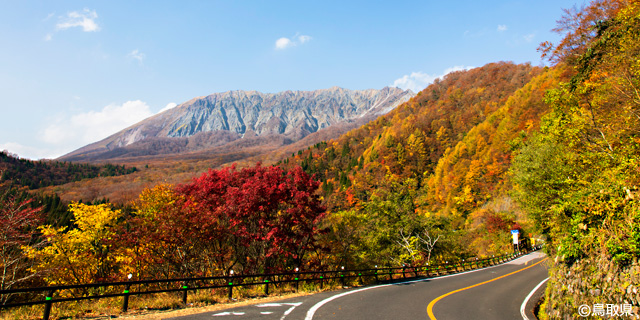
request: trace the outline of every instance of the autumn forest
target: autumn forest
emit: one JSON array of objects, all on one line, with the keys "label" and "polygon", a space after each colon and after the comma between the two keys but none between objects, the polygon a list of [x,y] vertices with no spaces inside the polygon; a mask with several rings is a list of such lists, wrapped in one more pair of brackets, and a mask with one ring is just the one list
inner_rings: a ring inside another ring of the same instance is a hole
[{"label": "autumn forest", "polygon": [[[165,164],[141,161],[124,164],[29,161],[0,152],[0,275],[0,290],[22,287],[116,281],[131,273],[135,279],[172,278],[225,275],[231,270],[243,274],[280,272],[296,269],[327,270],[342,266],[359,269],[373,265],[415,265],[472,257],[483,257],[513,252],[510,230],[517,229],[528,242],[545,243],[545,253],[554,259],[547,298],[563,284],[553,269],[598,257],[612,262],[622,273],[640,257],[640,162],[640,5],[634,1],[598,0],[580,9],[566,9],[555,30],[564,37],[557,43],[543,42],[538,50],[549,66],[496,62],[469,70],[450,73],[390,112],[335,139],[323,141],[295,151],[252,155],[243,159],[173,159]],[[125,192],[106,195],[99,190],[127,184]],[[0,304],[20,297],[1,296]],[[547,304],[542,309],[551,311],[555,305]],[[578,300],[563,303],[581,305]]]}]

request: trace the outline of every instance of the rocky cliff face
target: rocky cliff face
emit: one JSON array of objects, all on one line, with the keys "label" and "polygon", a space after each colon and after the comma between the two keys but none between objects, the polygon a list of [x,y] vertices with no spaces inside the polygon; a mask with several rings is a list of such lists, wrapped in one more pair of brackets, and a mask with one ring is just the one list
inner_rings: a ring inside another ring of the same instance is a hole
[{"label": "rocky cliff face", "polygon": [[335,125],[372,119],[391,110],[415,95],[413,92],[387,87],[380,90],[350,90],[334,87],[329,89],[310,91],[291,91],[269,94],[253,91],[230,91],[193,99],[165,112],[156,115],[98,142],[82,148],[62,157],[61,160],[93,160],[144,155],[171,154],[197,151],[220,146],[235,140],[262,137],[259,141],[269,141],[266,137],[282,141],[286,144],[297,141],[312,133]]}]

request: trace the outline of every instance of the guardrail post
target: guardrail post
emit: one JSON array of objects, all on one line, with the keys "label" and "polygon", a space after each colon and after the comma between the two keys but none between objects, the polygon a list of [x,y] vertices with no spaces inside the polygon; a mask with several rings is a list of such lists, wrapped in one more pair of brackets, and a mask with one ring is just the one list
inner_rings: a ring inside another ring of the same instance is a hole
[{"label": "guardrail post", "polygon": [[228,293],[228,299],[230,300],[232,299],[233,291],[233,276],[234,272],[235,271],[231,270],[229,272],[228,284],[229,288]]},{"label": "guardrail post", "polygon": [[128,311],[129,293],[130,288],[130,284],[126,284],[128,285],[125,285],[123,301],[122,310],[123,313]]},{"label": "guardrail post", "polygon": [[374,272],[375,276],[375,280],[377,284],[379,282],[378,278],[378,274],[377,265],[374,266],[375,270]]},{"label": "guardrail post", "polygon": [[186,306],[187,302],[188,286],[184,281],[182,288],[183,289],[182,296],[182,301]]},{"label": "guardrail post", "polygon": [[52,290],[48,290],[46,293],[45,299],[46,301],[43,313],[43,320],[48,320],[49,318],[52,307],[52,300],[54,291]]}]

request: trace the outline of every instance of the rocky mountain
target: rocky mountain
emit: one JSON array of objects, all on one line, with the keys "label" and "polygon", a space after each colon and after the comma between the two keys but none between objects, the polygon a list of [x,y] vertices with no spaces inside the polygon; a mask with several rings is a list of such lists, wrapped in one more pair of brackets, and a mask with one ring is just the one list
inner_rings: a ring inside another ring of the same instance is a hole
[{"label": "rocky mountain", "polygon": [[311,134],[337,125],[362,124],[390,111],[400,104],[416,95],[409,90],[387,87],[380,90],[349,90],[337,87],[328,89],[309,91],[287,91],[276,93],[262,93],[255,91],[230,91],[192,99],[174,108],[146,119],[103,140],[89,145],[63,156],[59,160],[74,161],[97,161],[111,159],[125,160],[131,158],[186,153],[201,153],[205,154],[237,151],[244,148],[266,146],[282,146],[298,141]]}]

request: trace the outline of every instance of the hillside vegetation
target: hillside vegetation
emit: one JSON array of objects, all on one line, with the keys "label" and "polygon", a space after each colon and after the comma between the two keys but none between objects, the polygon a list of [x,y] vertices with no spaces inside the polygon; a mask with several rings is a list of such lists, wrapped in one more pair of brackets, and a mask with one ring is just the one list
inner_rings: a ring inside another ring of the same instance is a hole
[{"label": "hillside vegetation", "polygon": [[[453,73],[429,86],[416,97],[387,115],[335,140],[320,144],[283,161],[284,166],[300,165],[321,180],[326,203],[331,214],[327,226],[338,243],[343,239],[351,239],[350,246],[341,259],[353,261],[364,260],[389,260],[401,255],[412,254],[405,263],[423,261],[419,240],[427,234],[431,237],[441,235],[431,254],[442,257],[505,253],[509,249],[509,228],[522,228],[515,220],[523,220],[506,191],[506,173],[510,165],[513,151],[524,136],[537,127],[541,113],[548,109],[543,102],[544,92],[558,82],[561,71],[502,62],[467,71]],[[405,237],[414,247],[402,245]]]},{"label": "hillside vegetation", "polygon": [[45,187],[59,185],[90,178],[116,176],[129,174],[138,171],[135,167],[126,167],[122,165],[105,164],[101,165],[80,164],[68,162],[50,161],[34,161],[26,159],[21,159],[2,150],[0,153],[0,184],[5,183],[9,183],[24,186],[30,189],[37,189]]},{"label": "hillside vegetation", "polygon": [[[580,9],[567,10],[556,30],[564,36],[558,44],[543,43],[539,49],[552,65],[546,68],[501,61],[470,70],[452,73],[437,81],[394,110],[335,139],[320,142],[280,160],[275,166],[250,163],[205,172],[185,184],[158,184],[145,178],[151,171],[136,172],[128,182],[145,188],[129,206],[70,203],[67,223],[54,224],[27,203],[8,193],[0,201],[0,220],[22,222],[2,225],[13,238],[0,242],[13,257],[14,279],[3,279],[3,286],[46,284],[71,284],[123,278],[130,272],[139,278],[229,274],[232,269],[238,272],[275,272],[289,270],[321,270],[379,265],[409,265],[512,252],[510,230],[519,229],[525,244],[542,241],[553,263],[541,316],[553,318],[577,318],[578,306],[600,304],[631,305],[634,313],[639,313],[637,275],[640,246],[639,166],[640,130],[640,4],[619,0],[600,0]],[[184,177],[214,162],[186,163],[168,165],[158,171],[168,174],[178,165]],[[59,198],[42,202],[60,208]]]}]

